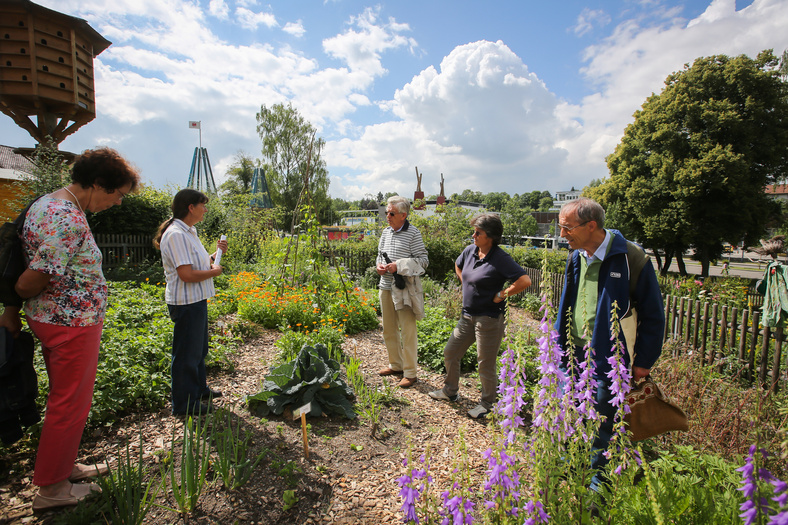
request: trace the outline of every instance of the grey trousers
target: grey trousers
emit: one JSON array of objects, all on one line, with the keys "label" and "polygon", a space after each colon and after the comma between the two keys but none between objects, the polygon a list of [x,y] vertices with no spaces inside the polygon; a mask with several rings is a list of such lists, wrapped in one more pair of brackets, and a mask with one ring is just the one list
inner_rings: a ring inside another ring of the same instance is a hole
[{"label": "grey trousers", "polygon": [[498,384],[497,371],[497,358],[502,340],[505,332],[505,315],[501,314],[497,319],[487,316],[461,316],[444,350],[445,367],[447,371],[445,380],[444,393],[450,396],[457,395],[459,388],[460,366],[462,358],[474,341],[477,343],[478,369],[482,390],[481,403],[485,408],[490,409],[496,401]]}]

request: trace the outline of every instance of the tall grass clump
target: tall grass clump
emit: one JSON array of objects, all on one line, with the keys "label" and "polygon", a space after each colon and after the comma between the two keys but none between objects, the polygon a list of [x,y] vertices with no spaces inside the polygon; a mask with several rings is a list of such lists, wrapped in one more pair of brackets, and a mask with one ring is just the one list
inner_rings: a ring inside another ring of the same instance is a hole
[{"label": "tall grass clump", "polygon": [[[189,513],[194,511],[206,485],[206,477],[210,461],[210,446],[211,438],[207,426],[200,417],[188,417],[184,423],[182,445],[176,461],[172,457],[168,471],[168,475],[163,476],[163,486],[169,479],[170,491],[177,507],[169,510],[179,513],[187,522]],[[174,427],[171,443],[171,451],[175,452],[177,427]]]},{"label": "tall grass clump", "polygon": [[142,432],[140,428],[139,445],[136,458],[132,457],[128,443],[125,448],[125,454],[119,454],[116,470],[110,469],[109,475],[98,477],[98,483],[102,490],[101,495],[104,502],[104,516],[107,521],[116,525],[142,525],[161,488],[161,483],[156,477],[152,476],[144,466],[142,455]]},{"label": "tall grass clump", "polygon": [[252,455],[252,434],[250,430],[242,430],[240,418],[234,418],[231,411],[222,409],[214,413],[213,424],[220,424],[221,428],[213,432],[213,439],[216,452],[216,460],[213,464],[214,468],[220,477],[225,488],[229,490],[236,490],[247,483],[259,463],[266,455],[268,451],[264,450],[256,455]]}]

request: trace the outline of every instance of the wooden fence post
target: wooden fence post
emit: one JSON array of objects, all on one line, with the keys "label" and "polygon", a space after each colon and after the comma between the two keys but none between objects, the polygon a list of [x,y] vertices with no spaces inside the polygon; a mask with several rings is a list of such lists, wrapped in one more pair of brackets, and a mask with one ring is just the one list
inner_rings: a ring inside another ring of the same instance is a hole
[{"label": "wooden fence post", "polygon": [[718,364],[718,372],[722,372],[724,359],[724,349],[726,345],[727,333],[727,319],[728,309],[727,305],[723,305],[722,310],[720,326],[720,336],[717,355],[716,357]]},{"label": "wooden fence post", "polygon": [[698,346],[698,342],[700,323],[700,302],[697,298],[694,302],[694,322],[693,331],[692,348],[697,350]]},{"label": "wooden fence post", "polygon": [[703,307],[702,325],[701,336],[700,361],[701,365],[705,365],[708,334],[708,326],[709,304],[706,300]]},{"label": "wooden fence post", "polygon": [[712,307],[711,330],[711,336],[710,338],[711,348],[709,349],[708,360],[707,364],[712,365],[714,361],[716,355],[715,348],[717,340],[717,336],[718,330],[717,331],[718,319],[718,304],[714,303]]},{"label": "wooden fence post", "polygon": [[748,356],[748,379],[752,381],[755,377],[755,356],[758,346],[758,336],[760,332],[759,328],[760,312],[756,310],[753,314],[752,333],[750,352]]},{"label": "wooden fence post", "polygon": [[733,307],[731,311],[730,329],[729,338],[729,342],[728,346],[731,353],[736,349],[736,341],[738,326],[738,307]]},{"label": "wooden fence post", "polygon": [[761,353],[758,377],[760,383],[762,387],[766,387],[766,381],[768,362],[769,347],[771,336],[771,327],[765,326],[763,330],[763,339],[761,347]]},{"label": "wooden fence post", "polygon": [[772,365],[772,375],[771,390],[774,394],[777,392],[780,375],[781,355],[783,336],[783,327],[779,326],[775,333],[775,352]]},{"label": "wooden fence post", "polygon": [[742,314],[741,333],[739,344],[739,357],[740,365],[743,365],[745,361],[746,343],[747,335],[749,332],[748,320],[749,316],[749,309],[745,309]]},{"label": "wooden fence post", "polygon": [[670,301],[672,296],[667,295],[669,296],[665,296],[664,305],[665,303],[665,309],[664,313],[665,317],[665,326],[663,336],[663,343],[668,340],[669,326]]},{"label": "wooden fence post", "polygon": [[[685,302],[687,298],[681,297],[679,304],[678,317],[678,324],[677,322],[678,332],[677,337],[674,338],[680,341],[685,340],[683,326],[684,320],[685,306]],[[679,344],[675,346],[678,348]]]}]

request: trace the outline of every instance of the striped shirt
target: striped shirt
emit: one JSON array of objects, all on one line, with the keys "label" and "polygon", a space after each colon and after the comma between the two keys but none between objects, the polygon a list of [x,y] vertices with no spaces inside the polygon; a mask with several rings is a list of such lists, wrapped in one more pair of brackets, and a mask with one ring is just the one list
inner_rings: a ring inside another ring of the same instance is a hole
[{"label": "striped shirt", "polygon": [[168,305],[183,305],[192,304],[215,296],[215,290],[212,278],[197,282],[186,283],[179,278],[177,271],[178,266],[191,265],[193,270],[210,270],[211,265],[210,256],[200,241],[195,228],[189,226],[179,219],[175,219],[163,234],[160,244],[162,259],[166,280],[165,300]]},{"label": "striped shirt", "polygon": [[[400,230],[395,232],[390,226],[386,227],[383,231],[379,242],[378,253],[376,260],[376,265],[387,263],[382,255],[385,251],[389,258],[393,262],[403,258],[411,258],[416,259],[421,266],[426,269],[428,265],[428,254],[424,244],[422,236],[418,229],[412,225],[406,220],[404,224]],[[387,273],[381,276],[379,288],[385,290],[391,290],[394,281],[393,274]]]}]

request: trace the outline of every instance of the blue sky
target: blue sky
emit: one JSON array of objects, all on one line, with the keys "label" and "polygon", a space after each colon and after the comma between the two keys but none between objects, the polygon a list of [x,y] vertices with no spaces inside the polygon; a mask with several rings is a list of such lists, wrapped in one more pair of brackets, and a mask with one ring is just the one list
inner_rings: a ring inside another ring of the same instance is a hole
[{"label": "blue sky", "polygon": [[[39,4],[86,20],[113,44],[96,59],[97,118],[63,142],[61,149],[76,152],[98,145],[113,146],[140,167],[144,182],[157,186],[184,187],[199,133],[187,127],[190,120],[202,121],[202,145],[207,148],[218,184],[238,151],[261,157],[255,117],[261,106],[291,102],[325,140],[331,196],[352,199],[393,191],[411,197],[416,185],[415,166],[425,175],[421,186],[427,194],[438,193],[442,172],[447,195],[465,190],[524,192],[578,188],[607,175],[605,162],[646,97],[661,90],[665,77],[698,57],[718,54],[755,56],[762,49],[773,48],[778,55],[788,47],[788,0],[601,0],[549,2],[526,0],[451,1],[405,0],[372,3],[355,0],[273,0],[39,0]],[[8,117],[0,115],[0,145],[32,146],[35,142]]]}]

